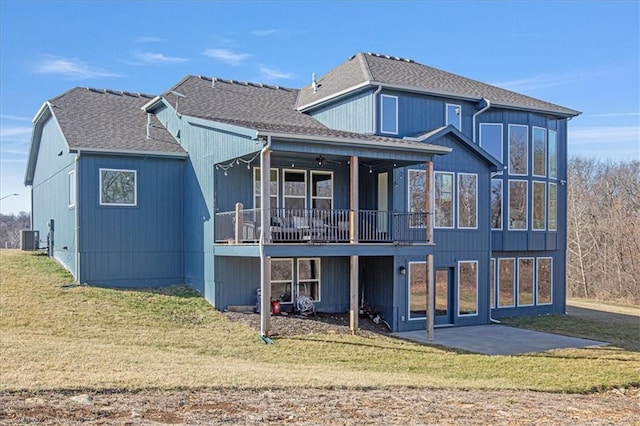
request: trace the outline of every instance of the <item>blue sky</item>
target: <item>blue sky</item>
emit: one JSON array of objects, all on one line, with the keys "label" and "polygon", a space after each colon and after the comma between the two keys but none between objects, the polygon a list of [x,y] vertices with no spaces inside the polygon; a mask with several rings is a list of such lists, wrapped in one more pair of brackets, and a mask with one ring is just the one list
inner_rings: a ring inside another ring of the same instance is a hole
[{"label": "blue sky", "polygon": [[4,214],[30,210],[29,190],[22,185],[30,138],[31,120],[43,102],[77,86],[159,94],[188,74],[276,84],[298,88],[310,82],[312,71],[320,76],[358,52],[375,52],[405,58],[584,112],[569,124],[569,154],[615,160],[640,159],[640,1],[578,2],[528,1],[320,2],[95,1],[0,1],[0,196],[19,193],[0,202],[0,211]]}]

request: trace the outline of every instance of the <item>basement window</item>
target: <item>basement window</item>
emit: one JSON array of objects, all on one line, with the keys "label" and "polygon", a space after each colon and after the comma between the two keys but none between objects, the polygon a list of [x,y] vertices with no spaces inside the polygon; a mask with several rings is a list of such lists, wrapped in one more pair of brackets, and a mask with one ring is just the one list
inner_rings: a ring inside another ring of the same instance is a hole
[{"label": "basement window", "polygon": [[458,316],[464,316],[477,315],[478,297],[478,261],[458,261]]},{"label": "basement window", "polygon": [[99,181],[100,205],[121,206],[137,206],[137,173],[135,170],[105,169],[101,168],[99,171],[100,177]]}]

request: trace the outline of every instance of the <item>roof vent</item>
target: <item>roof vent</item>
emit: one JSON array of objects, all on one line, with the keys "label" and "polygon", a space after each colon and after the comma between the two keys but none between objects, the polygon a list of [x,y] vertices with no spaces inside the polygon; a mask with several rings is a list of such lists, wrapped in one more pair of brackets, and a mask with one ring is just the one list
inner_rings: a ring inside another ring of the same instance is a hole
[{"label": "roof vent", "polygon": [[317,94],[317,87],[318,87],[316,79],[316,74],[314,73],[312,73],[312,86],[314,95],[316,92]]}]

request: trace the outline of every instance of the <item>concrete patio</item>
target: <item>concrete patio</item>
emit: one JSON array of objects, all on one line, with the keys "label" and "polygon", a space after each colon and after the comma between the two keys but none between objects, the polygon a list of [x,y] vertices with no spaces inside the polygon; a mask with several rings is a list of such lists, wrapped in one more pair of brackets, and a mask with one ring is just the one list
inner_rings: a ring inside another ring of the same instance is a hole
[{"label": "concrete patio", "polygon": [[555,349],[572,348],[581,348],[593,346],[605,346],[609,343],[565,336],[510,327],[502,325],[493,324],[477,326],[435,328],[433,341],[427,341],[425,330],[392,333],[395,337],[418,342],[443,346],[449,348],[489,355],[514,355],[528,353],[542,352]]}]

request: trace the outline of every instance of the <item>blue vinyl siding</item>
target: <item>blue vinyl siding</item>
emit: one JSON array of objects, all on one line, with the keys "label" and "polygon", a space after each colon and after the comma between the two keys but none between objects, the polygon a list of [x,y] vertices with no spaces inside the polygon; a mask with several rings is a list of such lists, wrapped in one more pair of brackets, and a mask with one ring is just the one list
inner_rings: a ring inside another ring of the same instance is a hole
[{"label": "blue vinyl siding", "polygon": [[[82,283],[119,287],[153,286],[180,283],[184,282],[182,225],[183,219],[183,198],[182,193],[184,160],[131,156],[81,155],[79,168],[80,220],[81,238],[80,242]],[[137,206],[106,206],[99,203],[99,168],[136,170],[137,174]]]},{"label": "blue vinyl siding", "polygon": [[363,133],[371,133],[374,131],[373,126],[373,98],[372,91],[367,91],[333,103],[329,106],[310,112],[310,115],[323,124],[330,128],[343,131]]},{"label": "blue vinyl siding", "polygon": [[68,147],[56,121],[50,118],[43,126],[32,189],[32,229],[39,231],[40,239],[39,247],[45,247],[47,243],[48,224],[50,220],[54,219],[54,258],[59,262],[76,277],[75,234],[75,208],[69,208],[69,172],[75,169],[75,154],[68,154]]}]

